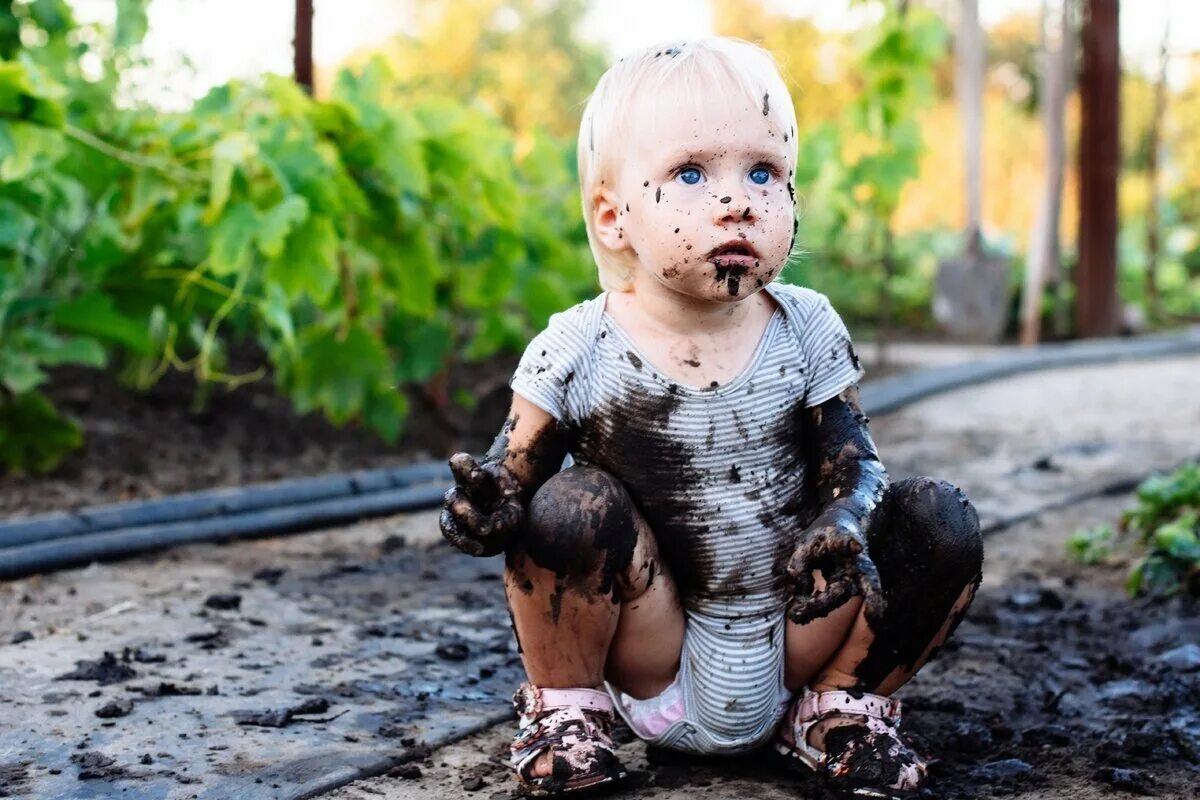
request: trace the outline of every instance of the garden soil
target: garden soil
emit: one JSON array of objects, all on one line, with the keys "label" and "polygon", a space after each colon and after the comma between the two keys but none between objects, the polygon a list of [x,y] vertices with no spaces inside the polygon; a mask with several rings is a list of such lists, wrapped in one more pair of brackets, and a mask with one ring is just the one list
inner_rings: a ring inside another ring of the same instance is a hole
[{"label": "garden soil", "polygon": [[[390,758],[384,774],[331,791],[333,798],[507,798],[514,784],[503,762],[513,725],[507,720],[429,753],[422,741],[505,718],[503,698],[520,678],[495,561],[461,557],[438,542],[435,512],[421,512],[323,532],[223,546],[198,544],[161,554],[0,584],[0,643],[0,678],[10,702],[0,709],[0,797],[299,797],[300,788],[342,782],[356,769],[379,771],[380,755]],[[1032,374],[937,397],[872,421],[872,430],[893,479],[924,473],[956,483],[976,502],[989,535],[983,588],[951,644],[902,691],[907,725],[938,758],[928,796],[1105,798],[1134,795],[1189,799],[1200,794],[1200,619],[1193,600],[1133,601],[1122,596],[1124,567],[1076,567],[1063,558],[1064,539],[1077,527],[1114,521],[1130,496],[1098,490],[1177,465],[1200,450],[1200,357]],[[615,797],[821,797],[821,786],[787,773],[769,757],[697,760],[649,750],[626,736],[620,751],[633,775]],[[1053,511],[1038,511],[1071,496],[1076,502]]]}]

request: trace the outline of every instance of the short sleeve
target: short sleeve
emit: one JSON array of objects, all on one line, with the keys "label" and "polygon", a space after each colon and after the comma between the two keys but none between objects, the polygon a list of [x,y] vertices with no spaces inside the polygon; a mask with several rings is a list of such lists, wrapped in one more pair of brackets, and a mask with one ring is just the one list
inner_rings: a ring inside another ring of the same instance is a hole
[{"label": "short sleeve", "polygon": [[812,312],[808,317],[801,335],[801,343],[809,368],[809,380],[806,392],[805,405],[812,408],[834,397],[847,388],[859,382],[865,373],[857,356],[847,329],[840,317],[824,295],[818,295],[818,299]]},{"label": "short sleeve", "polygon": [[575,421],[571,412],[579,406],[572,399],[582,383],[591,346],[581,326],[582,310],[579,306],[551,316],[547,328],[533,338],[525,350],[509,383],[514,392],[526,398],[561,422]]}]

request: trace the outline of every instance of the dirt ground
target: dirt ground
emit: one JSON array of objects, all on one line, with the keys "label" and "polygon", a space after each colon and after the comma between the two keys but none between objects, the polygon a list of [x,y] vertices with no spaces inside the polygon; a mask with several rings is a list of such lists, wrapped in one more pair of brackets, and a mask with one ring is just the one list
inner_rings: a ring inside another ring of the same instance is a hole
[{"label": "dirt ground", "polygon": [[[1001,529],[987,539],[984,583],[976,603],[950,646],[902,691],[907,724],[939,759],[928,797],[1041,797],[1094,799],[1139,795],[1183,799],[1200,795],[1200,655],[1184,646],[1200,640],[1196,601],[1129,601],[1120,593],[1123,569],[1085,569],[1065,562],[1061,543],[1077,527],[1114,520],[1129,496],[1093,497],[1012,525],[1005,521],[1064,496],[1082,495],[1110,481],[1169,467],[1196,453],[1200,416],[1200,357],[1029,375],[928,400],[872,422],[872,430],[893,478],[926,473],[958,483],[974,499],[986,524]],[[199,545],[151,556],[0,584],[0,643],[26,631],[34,639],[22,644],[0,644],[0,658],[39,644],[50,652],[90,646],[104,631],[154,617],[160,607],[198,609],[213,592],[240,591],[263,610],[250,612],[271,621],[294,603],[316,608],[330,621],[318,638],[305,628],[294,646],[361,646],[360,630],[374,617],[385,623],[395,609],[422,602],[423,586],[437,586],[450,614],[495,601],[496,581],[464,583],[452,573],[432,571],[448,562],[479,569],[439,544],[433,511],[322,532],[225,546]],[[510,798],[513,784],[503,764],[513,725],[504,723],[412,760],[377,778],[358,781],[328,794],[332,798]],[[820,796],[819,786],[784,773],[768,758],[700,761],[647,750],[639,742],[625,741],[620,751],[633,775],[616,798],[775,797]],[[380,700],[403,706],[408,688],[397,684],[401,663],[394,659],[364,663],[386,690]],[[37,764],[6,774],[0,757],[0,794],[29,795]],[[137,786],[117,779],[84,785],[89,796],[116,796]],[[263,584],[262,570],[284,570],[284,579]],[[304,668],[307,649],[280,658]],[[395,748],[394,740],[366,739],[363,747]],[[123,755],[117,738],[107,750],[120,759]],[[256,797],[289,797],[264,788]]]}]

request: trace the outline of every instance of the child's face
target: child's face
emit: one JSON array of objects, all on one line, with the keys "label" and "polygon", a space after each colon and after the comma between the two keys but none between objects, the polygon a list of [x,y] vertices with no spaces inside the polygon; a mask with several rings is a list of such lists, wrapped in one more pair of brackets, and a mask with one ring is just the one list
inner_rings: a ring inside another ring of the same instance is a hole
[{"label": "child's face", "polygon": [[653,133],[634,143],[617,182],[616,246],[633,249],[640,268],[635,281],[654,280],[674,291],[702,300],[736,302],[754,294],[779,274],[790,251],[794,233],[794,197],[790,183],[794,167],[792,151],[761,106],[747,102],[719,103],[665,98],[642,106],[657,118]]}]

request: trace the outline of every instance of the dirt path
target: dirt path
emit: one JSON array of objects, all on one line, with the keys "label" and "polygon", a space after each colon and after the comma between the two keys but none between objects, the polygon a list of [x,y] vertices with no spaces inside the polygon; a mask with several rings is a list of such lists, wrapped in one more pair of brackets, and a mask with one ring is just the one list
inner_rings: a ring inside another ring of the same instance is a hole
[{"label": "dirt path", "polygon": [[[1014,797],[1101,800],[1138,794],[1182,800],[1200,795],[1200,672],[1170,667],[1162,656],[1184,643],[1200,640],[1197,605],[1128,602],[1122,593],[1124,569],[1085,569],[1063,561],[1063,543],[1076,528],[1113,521],[1131,499],[1127,495],[1096,500],[1042,515],[987,539],[984,587],[953,644],[898,695],[908,704],[909,725],[941,757],[934,796],[966,798]],[[1200,359],[1188,358],[1137,365],[1034,374],[932,399],[871,423],[876,440],[893,477],[927,473],[962,485],[976,502],[985,523],[1016,515],[1061,495],[1182,460],[1200,449]],[[621,757],[633,773],[629,786],[611,797],[692,800],[698,795],[727,798],[790,798],[816,795],[817,787],[782,772],[770,759],[698,760],[653,753],[634,740],[621,746]],[[357,782],[327,795],[337,800],[462,798],[466,791],[497,800],[514,796],[506,759],[512,723],[471,736],[389,776]]]},{"label": "dirt path", "polygon": [[[0,643],[26,630],[34,639],[0,647],[0,685],[20,702],[0,708],[0,789],[40,797],[38,786],[87,787],[90,796],[159,797],[292,797],[295,785],[385,756],[409,753],[433,720],[454,723],[495,711],[515,680],[512,650],[476,648],[494,632],[507,639],[492,568],[436,546],[435,514],[429,512],[314,534],[227,546],[199,545],[149,557],[0,584]],[[1198,636],[1195,607],[1125,602],[1117,590],[1121,574],[1079,570],[1061,563],[1061,542],[1075,527],[1114,519],[1125,498],[1100,498],[1011,528],[989,540],[984,589],[953,646],[904,691],[913,728],[941,755],[939,794],[958,797],[1025,796],[1108,798],[1124,783],[1167,797],[1194,797],[1199,739],[1197,673],[1171,666],[1164,654]],[[986,524],[1113,479],[1174,465],[1198,448],[1186,432],[1200,430],[1200,358],[1033,375],[933,399],[871,424],[893,478],[925,473],[960,483],[975,500]],[[496,760],[505,750],[512,726],[505,723],[413,763],[422,772],[358,782],[328,795],[334,798],[508,796],[511,784]],[[743,759],[734,764],[663,760],[631,741],[624,750],[635,781],[620,797],[794,797],[798,787],[767,763]],[[138,680],[104,687],[52,682],[80,660],[132,644],[168,660],[143,664],[131,653]],[[339,718],[277,729],[239,726],[231,721],[236,710],[290,707],[313,696],[313,686]],[[134,713],[107,721],[94,716],[100,705],[132,698]],[[218,695],[163,697],[161,683],[171,681]],[[240,593],[239,609],[207,608],[210,594]],[[187,637],[215,631],[227,637],[217,650]],[[34,760],[19,757],[35,743],[61,741]],[[451,645],[474,641],[462,662]]]}]

